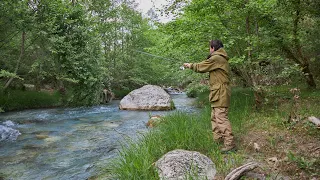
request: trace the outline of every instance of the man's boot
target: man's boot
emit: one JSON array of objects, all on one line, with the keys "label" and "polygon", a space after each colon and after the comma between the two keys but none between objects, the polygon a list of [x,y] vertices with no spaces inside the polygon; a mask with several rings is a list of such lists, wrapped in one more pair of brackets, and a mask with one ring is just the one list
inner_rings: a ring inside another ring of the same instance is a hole
[{"label": "man's boot", "polygon": [[237,150],[237,149],[236,145],[223,145],[225,146],[221,149],[221,153],[225,154],[233,152],[236,152]]},{"label": "man's boot", "polygon": [[220,145],[222,145],[224,143],[223,138],[219,137],[221,138],[214,138],[214,142]]}]

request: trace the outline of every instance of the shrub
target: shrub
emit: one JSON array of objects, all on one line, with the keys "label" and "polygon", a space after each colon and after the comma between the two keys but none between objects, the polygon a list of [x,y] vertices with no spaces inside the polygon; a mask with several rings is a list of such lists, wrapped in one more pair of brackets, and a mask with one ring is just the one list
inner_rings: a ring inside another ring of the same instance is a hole
[{"label": "shrub", "polygon": [[0,92],[0,101],[1,107],[4,111],[19,110],[34,108],[40,108],[53,107],[61,105],[60,100],[60,94],[57,92],[52,93],[52,94],[45,92],[32,91],[10,90],[11,91],[4,92]]}]

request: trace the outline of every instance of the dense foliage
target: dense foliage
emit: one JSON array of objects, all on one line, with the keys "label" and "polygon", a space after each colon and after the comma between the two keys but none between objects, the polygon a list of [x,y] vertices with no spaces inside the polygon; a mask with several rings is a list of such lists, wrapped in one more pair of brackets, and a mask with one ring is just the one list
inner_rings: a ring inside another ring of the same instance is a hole
[{"label": "dense foliage", "polygon": [[[230,57],[230,62],[235,81],[234,83],[252,87],[255,91],[255,98],[258,105],[262,103],[265,96],[265,92],[270,85],[277,85],[286,83],[299,84],[303,80],[309,88],[315,88],[319,77],[319,68],[314,68],[319,66],[320,62],[318,50],[320,46],[319,40],[316,35],[319,34],[319,15],[320,5],[318,1],[312,0],[308,1],[294,0],[270,0],[266,1],[252,0],[214,0],[210,1],[206,0],[172,0],[167,9],[167,13],[174,12],[178,15],[176,19],[160,27],[167,35],[167,41],[163,41],[163,46],[167,55],[182,54],[185,61],[198,62],[206,57],[206,53],[208,53],[208,39],[221,39],[224,43],[226,49]],[[197,76],[199,79],[206,79],[206,76],[190,75],[188,71],[183,78],[186,82],[192,80]]]},{"label": "dense foliage", "polygon": [[258,105],[263,103],[268,86],[287,83],[296,84],[304,80],[307,87],[315,88],[320,78],[319,68],[320,62],[319,55],[320,41],[317,37],[319,33],[320,23],[320,3],[316,0],[265,0],[170,0],[163,13],[170,13],[174,14],[175,19],[167,23],[159,23],[156,16],[155,9],[150,9],[148,18],[143,17],[137,9],[136,3],[131,0],[24,0],[19,1],[3,0],[0,3],[0,88],[4,93],[16,89],[23,89],[24,84],[34,84],[36,90],[59,90],[63,104],[72,105],[90,105],[99,103],[99,96],[103,88],[110,89],[119,94],[124,94],[129,91],[145,84],[169,85],[185,87],[189,84],[190,94],[194,94],[199,88],[203,91],[207,75],[197,74],[190,71],[182,71],[178,69],[183,62],[198,62],[204,59],[208,53],[208,40],[221,38],[230,57],[229,61],[232,67],[234,84],[252,87],[255,92],[255,98]]},{"label": "dense foliage", "polygon": [[156,84],[163,73],[158,71],[161,61],[142,54],[146,48],[153,45],[148,33],[150,26],[147,19],[142,18],[142,14],[135,9],[135,3],[131,1],[107,1],[103,0],[85,1],[42,0],[38,1],[27,0],[19,1],[4,0],[0,2],[0,10],[1,16],[0,20],[1,28],[0,61],[1,69],[0,74],[1,88],[5,94],[15,89],[23,90],[26,84],[35,85],[35,90],[58,90],[62,95],[63,103],[69,105],[90,105],[99,103],[99,97],[103,88],[119,91],[128,91],[149,83]]}]

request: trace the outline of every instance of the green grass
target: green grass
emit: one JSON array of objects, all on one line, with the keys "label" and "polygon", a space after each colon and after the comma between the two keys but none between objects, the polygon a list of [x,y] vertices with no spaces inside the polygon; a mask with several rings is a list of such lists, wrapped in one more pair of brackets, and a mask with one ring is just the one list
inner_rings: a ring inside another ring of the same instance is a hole
[{"label": "green grass", "polygon": [[[289,162],[285,162],[279,167],[278,172],[286,175],[293,179],[305,179],[307,177],[311,178],[315,174],[319,175],[318,171],[320,163],[316,160],[318,157],[312,153],[312,149],[306,149],[307,146],[311,144],[316,146],[319,141],[320,133],[319,129],[312,123],[308,122],[307,117],[312,116],[320,117],[319,105],[320,103],[320,90],[318,89],[311,90],[307,88],[300,88],[299,100],[297,108],[293,108],[293,95],[289,90],[295,86],[279,86],[275,87],[272,87],[267,97],[269,101],[265,103],[263,108],[259,111],[253,111],[250,113],[249,120],[245,124],[245,128],[253,132],[260,140],[258,143],[265,149],[253,158],[265,159],[271,157],[283,158],[286,153]],[[289,114],[293,111],[300,117],[297,122],[289,121]],[[246,142],[248,143],[249,137],[245,135]],[[303,173],[306,177],[297,176]],[[262,133],[267,131],[267,134]]]},{"label": "green grass", "polygon": [[31,91],[11,90],[7,92],[0,92],[0,109],[2,109],[5,111],[20,110],[34,108],[38,108],[53,107],[61,105],[60,102],[60,94],[57,92],[50,94],[46,92]]},{"label": "green grass", "polygon": [[289,90],[295,86],[278,86],[276,87],[272,87],[269,94],[267,98],[269,99],[264,108],[264,112],[270,114],[268,115],[273,117],[277,115],[277,119],[284,119],[288,118],[289,115],[291,110],[296,111],[301,117],[301,119],[305,119],[306,117],[313,116],[320,117],[319,109],[320,99],[320,90],[318,89],[310,89],[303,87],[299,88],[300,90],[298,104],[298,108],[296,109],[292,109],[294,101],[293,102],[293,97],[294,95]]},{"label": "green grass", "polygon": [[318,159],[312,158],[314,159],[309,159],[302,156],[293,154],[290,150],[287,154],[289,161],[296,163],[299,168],[302,169],[306,170],[306,171],[311,173],[316,172],[320,167],[320,160]]},{"label": "green grass", "polygon": [[[118,179],[146,179],[150,180],[155,179],[159,179],[155,169],[154,164],[161,156],[170,151],[176,149],[183,149],[193,151],[197,151],[206,155],[212,159],[216,166],[218,173],[225,175],[232,168],[239,166],[243,162],[243,158],[241,154],[236,154],[222,155],[219,150],[220,149],[219,145],[213,142],[211,131],[211,124],[210,119],[211,109],[208,103],[205,103],[203,110],[201,113],[194,115],[178,112],[168,116],[164,117],[164,120],[154,129],[140,137],[138,141],[134,141],[128,140],[128,142],[119,153],[119,157],[113,160],[110,166],[106,167],[100,178],[111,177]],[[242,128],[243,121],[245,121],[249,110],[251,109],[252,93],[246,89],[233,89],[232,100],[229,115],[234,131],[236,137],[240,133],[245,133],[246,130]],[[199,101],[205,101],[201,98],[207,99],[208,95],[207,93],[199,96]]]}]

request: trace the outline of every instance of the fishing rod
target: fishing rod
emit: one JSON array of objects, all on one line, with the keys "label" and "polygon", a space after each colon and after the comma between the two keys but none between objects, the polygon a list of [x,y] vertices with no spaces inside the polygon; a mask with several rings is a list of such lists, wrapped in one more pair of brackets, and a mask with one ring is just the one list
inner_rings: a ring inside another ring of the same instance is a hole
[{"label": "fishing rod", "polygon": [[[156,55],[142,51],[136,50],[133,51],[137,52],[150,56],[155,57],[166,60],[173,61],[173,60],[178,61],[175,59],[169,59],[169,58],[157,55]],[[184,66],[180,66],[179,68],[180,70],[184,70],[186,68]]]}]

